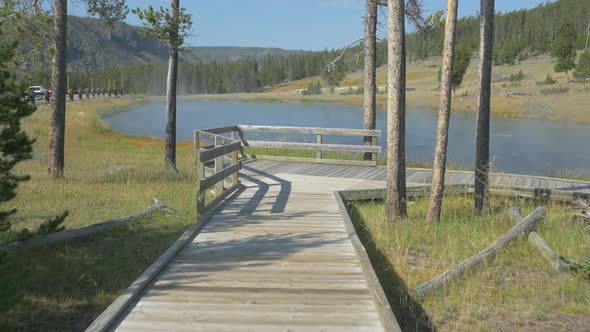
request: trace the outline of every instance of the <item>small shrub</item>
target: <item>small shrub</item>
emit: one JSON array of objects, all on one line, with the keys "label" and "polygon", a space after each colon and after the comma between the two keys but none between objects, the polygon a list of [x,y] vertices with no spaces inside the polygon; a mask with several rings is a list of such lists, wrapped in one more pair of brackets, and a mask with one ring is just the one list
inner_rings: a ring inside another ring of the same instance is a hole
[{"label": "small shrub", "polygon": [[509,81],[512,82],[518,82],[522,81],[525,77],[524,72],[523,74],[522,70],[518,70],[520,71],[517,73],[512,73],[509,78]]},{"label": "small shrub", "polygon": [[553,78],[551,74],[547,74],[546,78],[541,82],[537,82],[537,85],[551,85],[557,83],[557,81]]},{"label": "small shrub", "polygon": [[321,85],[319,81],[313,82],[315,81],[311,81],[308,85],[308,87],[301,93],[304,95],[320,95],[322,94],[321,89]]},{"label": "small shrub", "polygon": [[590,256],[584,257],[578,262],[564,256],[560,256],[558,259],[560,264],[561,269],[566,271],[579,277],[583,279],[590,280]]}]

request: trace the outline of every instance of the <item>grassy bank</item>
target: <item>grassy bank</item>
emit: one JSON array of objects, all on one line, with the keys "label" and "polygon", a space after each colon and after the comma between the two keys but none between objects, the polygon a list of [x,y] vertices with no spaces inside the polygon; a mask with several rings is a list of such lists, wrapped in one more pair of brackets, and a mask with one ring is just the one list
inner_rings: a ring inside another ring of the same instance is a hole
[{"label": "grassy bank", "polygon": [[[372,262],[398,319],[406,330],[426,328],[430,324],[443,331],[476,331],[519,330],[542,331],[568,330],[581,331],[590,325],[590,285],[587,280],[553,271],[538,252],[525,240],[519,240],[480,270],[471,273],[422,301],[400,300],[407,292],[466,259],[488,245],[514,225],[507,215],[507,205],[488,217],[477,217],[472,209],[472,196],[456,196],[445,200],[442,221],[438,226],[424,223],[427,210],[427,199],[420,199],[409,205],[410,218],[407,222],[395,223],[384,221],[384,205],[380,202],[353,203],[350,210],[357,229],[371,257]],[[566,256],[577,259],[590,255],[590,231],[587,226],[576,224],[571,221],[571,212],[559,205],[547,205],[548,215],[537,230],[551,245]],[[524,213],[532,211],[533,205],[525,204]],[[494,206],[500,206],[501,198],[496,198]]]},{"label": "grassy bank", "polygon": [[163,171],[163,142],[149,138],[130,137],[108,130],[99,118],[100,114],[131,106],[141,101],[128,99],[101,99],[68,104],[67,113],[65,178],[56,182],[47,177],[47,154],[48,108],[43,106],[25,123],[26,130],[37,139],[33,159],[18,165],[17,173],[31,175],[31,180],[21,185],[16,198],[5,205],[19,209],[12,218],[13,228],[7,233],[1,234],[0,242],[8,242],[23,227],[36,228],[39,223],[65,210],[71,212],[64,225],[68,228],[76,228],[116,217],[139,212],[152,204],[152,196],[160,199],[176,212],[176,216],[155,215],[127,226],[120,226],[89,238],[43,249],[8,253],[0,267],[0,330],[32,330],[55,331],[82,330],[179,236],[195,218],[192,167],[192,143],[181,143],[178,148],[179,175],[174,178]]}]

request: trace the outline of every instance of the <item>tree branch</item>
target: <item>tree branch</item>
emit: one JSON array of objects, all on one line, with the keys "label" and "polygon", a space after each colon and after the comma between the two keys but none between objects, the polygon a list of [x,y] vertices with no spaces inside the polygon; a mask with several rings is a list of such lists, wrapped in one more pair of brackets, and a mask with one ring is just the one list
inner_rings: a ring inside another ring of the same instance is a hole
[{"label": "tree branch", "polygon": [[[349,49],[350,49],[356,45],[361,43],[365,39],[362,37],[357,39],[348,45],[344,48],[339,56],[332,61],[327,63],[327,69],[330,74],[334,72],[336,67],[338,63],[346,59],[345,56]],[[362,52],[358,52],[360,53],[364,53],[364,51]]]}]

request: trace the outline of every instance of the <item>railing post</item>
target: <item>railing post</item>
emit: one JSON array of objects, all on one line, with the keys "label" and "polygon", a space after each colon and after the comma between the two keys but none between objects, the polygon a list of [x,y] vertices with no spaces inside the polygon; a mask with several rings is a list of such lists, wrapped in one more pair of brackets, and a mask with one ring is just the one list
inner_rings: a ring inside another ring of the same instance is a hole
[{"label": "railing post", "polygon": [[[377,137],[373,136],[372,139],[372,146],[377,146]],[[377,162],[377,153],[372,153],[372,161]]]},{"label": "railing post", "polygon": [[[321,134],[317,134],[316,137],[316,143],[318,144],[322,144],[322,136]],[[316,153],[316,158],[318,159],[322,159],[322,152],[321,150],[317,150]]]},{"label": "railing post", "polygon": [[[236,150],[231,153],[232,165],[234,164],[238,164],[239,163],[238,158],[238,150]],[[232,186],[234,186],[238,184],[239,180],[239,176],[238,172],[236,172],[232,174]]]},{"label": "railing post", "polygon": [[196,209],[197,215],[204,212],[205,202],[205,195],[204,188],[200,188],[200,183],[203,178],[204,174],[204,166],[200,158],[200,138],[199,131],[195,131],[194,134],[195,157],[196,179]]},{"label": "railing post", "polygon": [[238,132],[240,143],[241,141],[240,149],[240,153],[242,156],[242,158],[247,158],[244,148],[246,145],[244,133],[244,131],[238,128]]},{"label": "railing post", "polygon": [[[238,152],[242,147],[241,143],[240,142],[240,147],[239,149],[232,152],[231,155],[232,165],[234,164],[238,164]],[[239,179],[238,176],[238,172],[236,172],[232,174],[232,187],[238,184]],[[233,140],[236,140],[236,133],[237,132],[233,131],[230,133],[232,141]]]},{"label": "railing post", "polygon": [[[222,155],[214,159],[215,174],[216,174],[223,170],[223,155]],[[224,180],[222,180],[215,184],[215,195],[216,197],[221,195],[223,191],[223,188]],[[217,147],[223,145],[222,138],[222,137],[216,135],[214,144],[216,148]]]}]

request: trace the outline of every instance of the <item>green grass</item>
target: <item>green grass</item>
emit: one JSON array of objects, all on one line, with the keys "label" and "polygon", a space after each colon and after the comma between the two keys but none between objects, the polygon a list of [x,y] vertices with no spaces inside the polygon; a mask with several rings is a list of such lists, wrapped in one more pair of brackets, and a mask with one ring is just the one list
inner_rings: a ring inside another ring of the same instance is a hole
[{"label": "green grass", "polygon": [[126,226],[120,226],[89,238],[43,249],[9,252],[0,266],[0,330],[39,330],[68,331],[83,330],[99,314],[155,260],[165,251],[196,218],[194,207],[195,196],[194,189],[192,143],[182,143],[177,147],[179,176],[171,176],[163,170],[163,142],[151,138],[131,137],[116,133],[105,127],[98,115],[134,105],[140,101],[125,99],[100,99],[68,104],[67,111],[65,178],[56,182],[47,177],[47,127],[49,115],[47,107],[42,107],[25,122],[25,128],[36,140],[33,159],[17,166],[17,173],[31,175],[31,180],[20,186],[15,199],[5,204],[4,208],[15,207],[19,210],[11,219],[13,226],[8,233],[0,233],[0,243],[10,242],[23,227],[34,229],[42,222],[67,209],[70,213],[64,225],[68,228],[78,228],[117,217],[142,211],[152,203],[152,196],[160,199],[176,212],[176,216],[165,216],[157,214]]},{"label": "green grass", "polygon": [[[543,331],[575,329],[585,328],[590,321],[590,284],[586,281],[576,277],[559,273],[552,270],[538,252],[526,240],[520,240],[498,255],[496,259],[486,263],[483,269],[470,273],[442,290],[418,303],[407,297],[408,291],[430,280],[435,276],[456,265],[487,246],[513,226],[506,213],[509,199],[495,198],[494,205],[499,207],[502,200],[507,200],[507,205],[486,217],[477,216],[472,207],[472,196],[460,196],[445,198],[441,223],[437,225],[426,224],[427,200],[422,198],[409,204],[410,219],[398,223],[385,221],[383,202],[354,202],[350,208],[352,219],[369,253],[370,257],[397,317],[405,331],[418,327],[425,328],[430,324],[443,331],[520,330]],[[547,242],[564,255],[578,260],[590,254],[590,231],[587,226],[576,224],[571,221],[571,212],[559,205],[547,205],[548,216],[538,228],[538,232]],[[524,213],[532,211],[533,205],[525,204]]]},{"label": "green grass", "polygon": [[83,330],[166,249],[190,224],[189,220],[176,217],[165,217],[158,215],[128,225],[115,227],[88,238],[57,246],[9,254],[0,267],[0,330],[77,331]]}]

